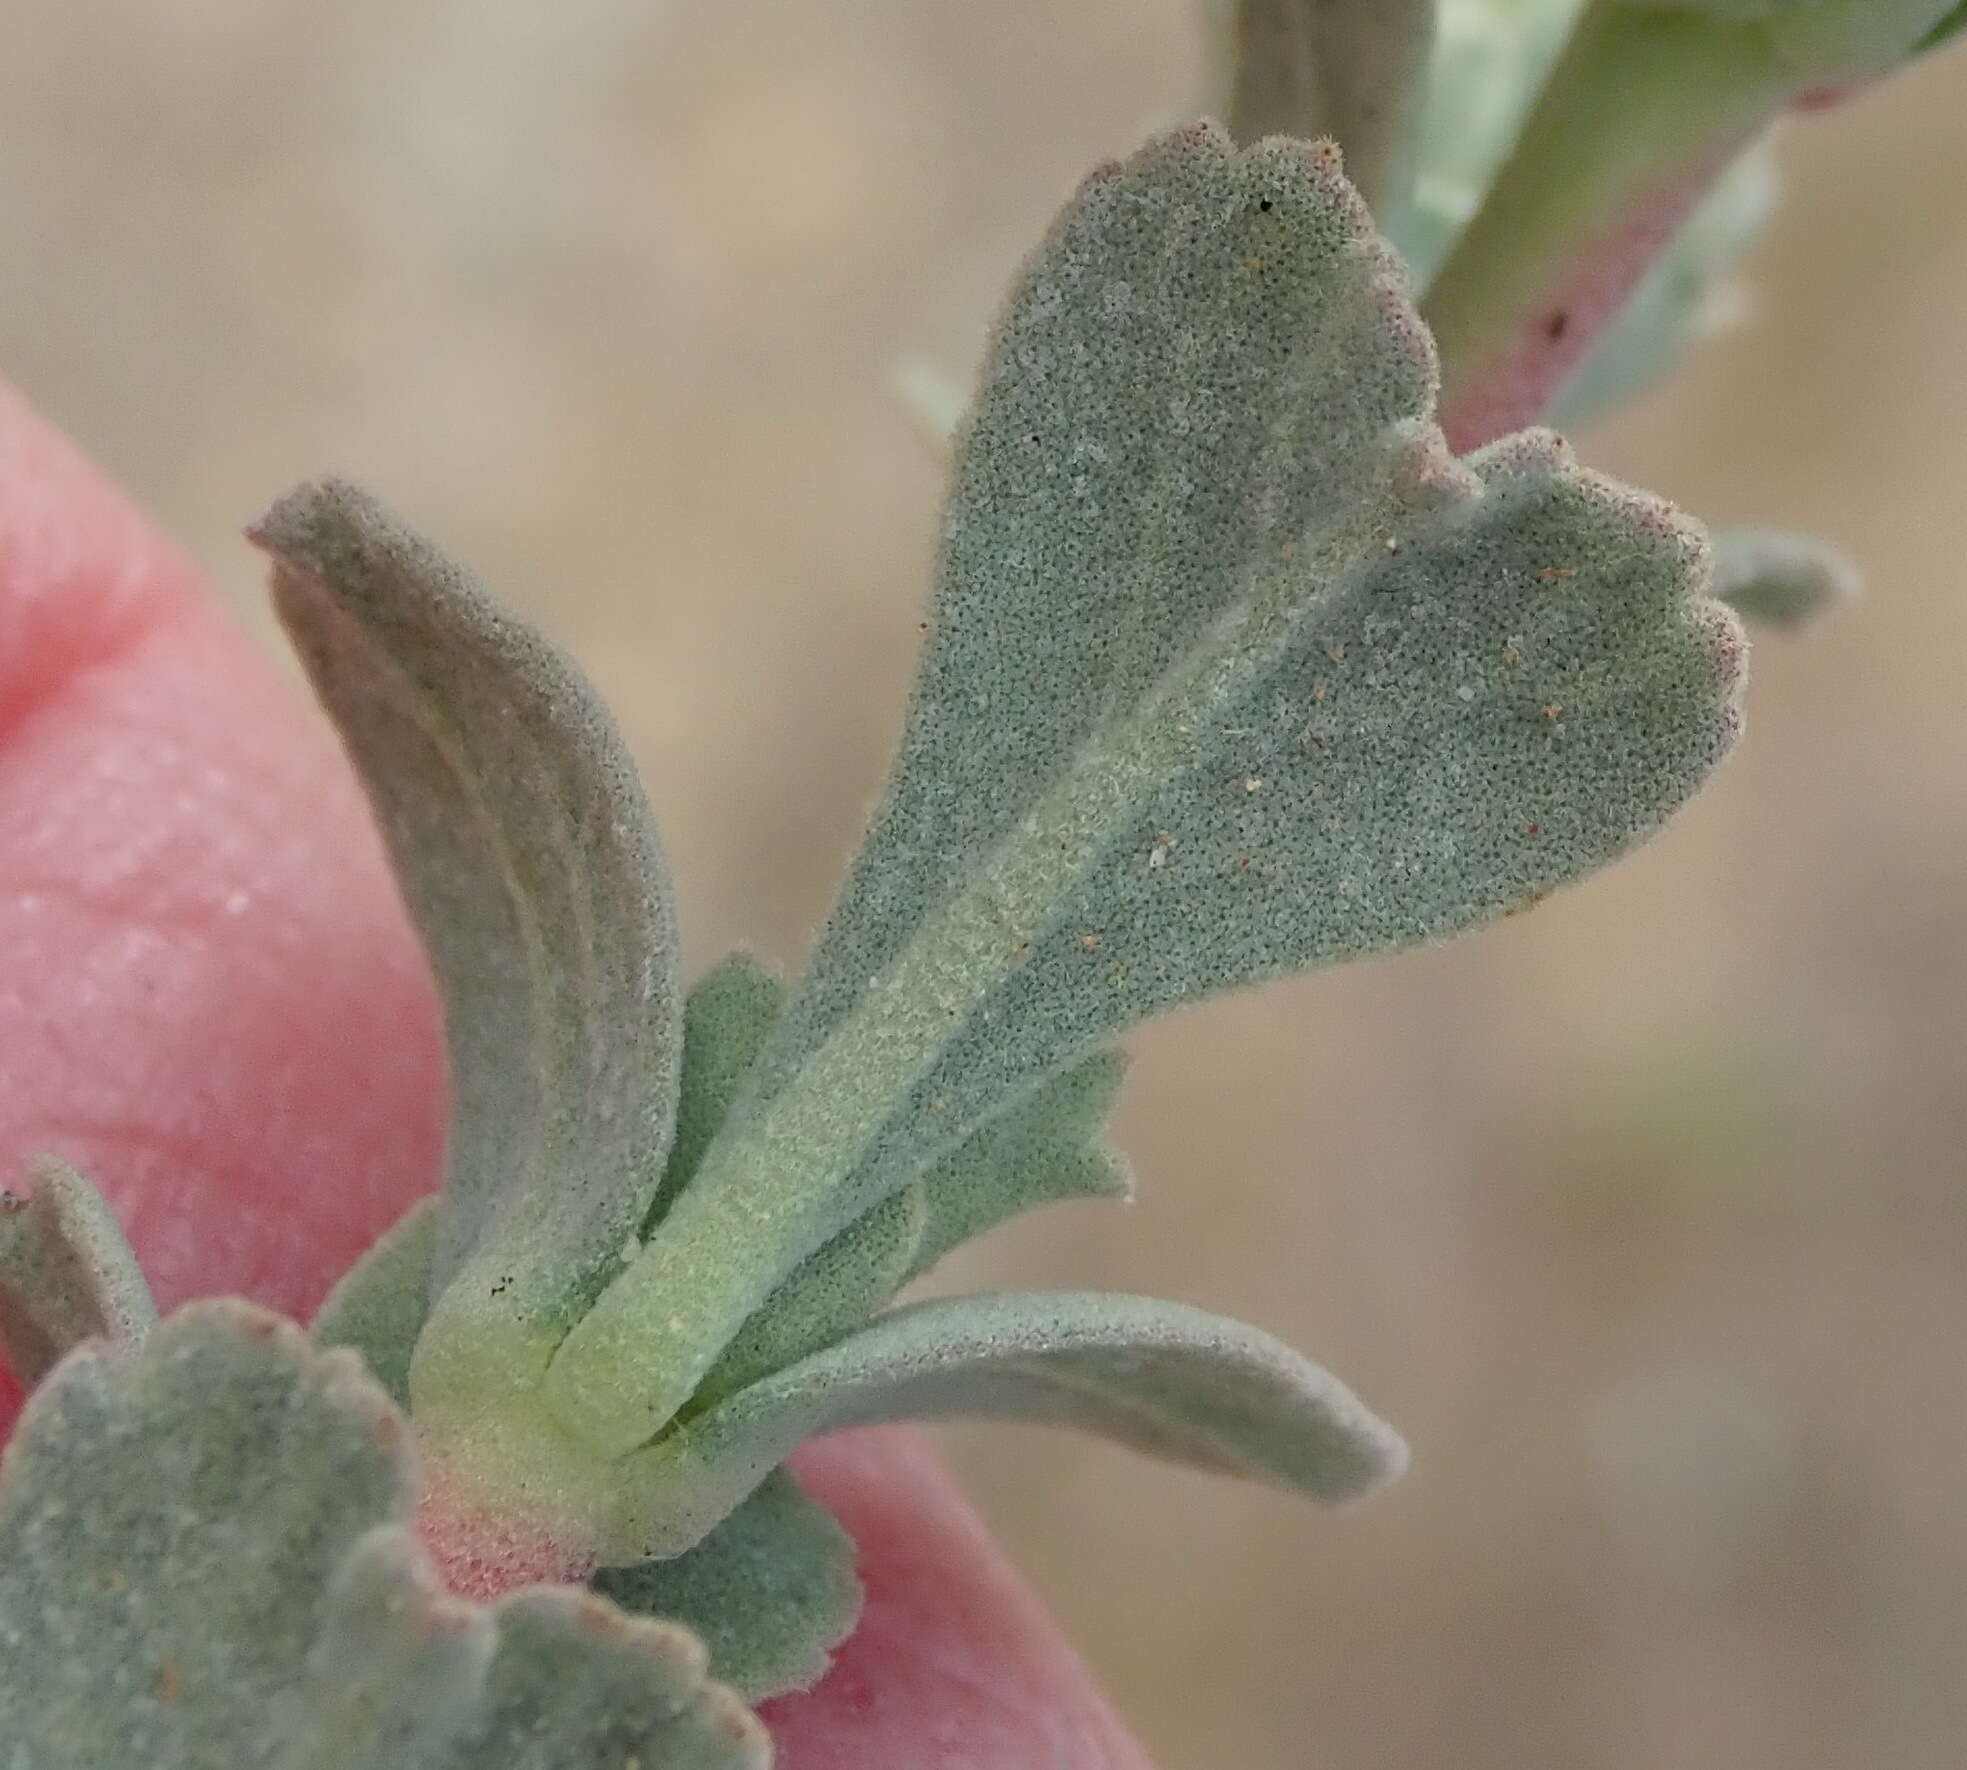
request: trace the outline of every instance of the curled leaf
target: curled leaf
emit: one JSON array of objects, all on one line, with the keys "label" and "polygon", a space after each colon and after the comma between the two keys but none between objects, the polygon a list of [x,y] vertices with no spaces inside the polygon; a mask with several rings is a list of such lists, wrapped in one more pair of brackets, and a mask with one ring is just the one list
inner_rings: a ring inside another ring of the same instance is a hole
[{"label": "curled leaf", "polygon": [[34,1189],[30,1198],[0,1192],[0,1354],[23,1385],[31,1388],[69,1349],[98,1336],[126,1346],[140,1342],[157,1318],[148,1286],[111,1210],[87,1178],[65,1163],[46,1157],[32,1165]]},{"label": "curled leaf", "polygon": [[1266,1482],[1328,1503],[1358,1499],[1394,1478],[1406,1464],[1403,1442],[1338,1380],[1255,1328],[1173,1302],[1096,1292],[974,1294],[896,1309],[838,1344],[733,1395],[628,1462],[637,1490],[618,1524],[623,1552],[639,1540],[654,1554],[685,1544],[750,1491],[802,1440],[834,1429],[909,1419],[979,1418],[1082,1427],[1164,1459]]},{"label": "curled leaf", "polygon": [[494,607],[458,568],[356,487],[324,480],[283,497],[252,532],[274,559],[274,603],[363,781],[442,986],[454,1095],[450,1159],[431,1281],[442,1292],[470,1266],[453,1295],[452,1353],[494,1383],[527,1381],[638,1228],[659,1181],[672,1134],[681,1036],[677,944],[665,863],[635,772],[608,714],[575,670],[527,627]]}]

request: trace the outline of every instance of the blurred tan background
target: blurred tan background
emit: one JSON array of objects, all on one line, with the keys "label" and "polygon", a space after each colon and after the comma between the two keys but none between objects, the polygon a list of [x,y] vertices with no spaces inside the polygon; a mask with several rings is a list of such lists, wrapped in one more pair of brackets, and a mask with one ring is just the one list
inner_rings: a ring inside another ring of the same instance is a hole
[{"label": "blurred tan background", "polygon": [[[1810,637],[1758,645],[1749,742],[1712,791],[1629,865],[1474,940],[1196,1011],[1144,1035],[1121,1127],[1144,1181],[1133,1212],[1076,1207],[1006,1232],[953,1276],[1143,1288],[1243,1312],[1332,1363],[1412,1436],[1416,1471],[1385,1499],[1336,1518],[1070,1438],[992,1429],[950,1436],[981,1501],[1169,1769],[1951,1770],[1967,1760],[1967,945],[1967,694],[1967,352],[1957,332],[1967,278],[1967,52],[1787,136],[1788,205],[1755,266],[1758,317],[1586,452],[1714,518],[1814,525],[1863,562],[1872,592]],[[796,961],[876,785],[903,694],[936,513],[938,468],[888,391],[904,354],[967,364],[1008,271],[1085,167],[1195,105],[1200,65],[1191,0],[815,0],[797,7],[756,0],[98,0],[11,8],[0,80],[0,365],[172,524],[242,608],[256,610],[256,567],[236,528],[287,480],[328,465],[360,475],[458,549],[580,656],[621,711],[665,822],[697,963],[743,937]]]}]

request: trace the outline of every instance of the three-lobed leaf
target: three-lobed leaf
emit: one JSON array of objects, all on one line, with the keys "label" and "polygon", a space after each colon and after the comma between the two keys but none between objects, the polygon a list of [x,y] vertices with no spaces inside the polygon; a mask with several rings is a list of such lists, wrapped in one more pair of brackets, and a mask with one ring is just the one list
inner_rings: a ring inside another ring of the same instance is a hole
[{"label": "three-lobed leaf", "polygon": [[[1701,532],[1667,506],[1579,469],[1555,439],[1529,434],[1457,463],[1433,423],[1434,358],[1394,260],[1327,149],[1273,141],[1238,155],[1207,126],[1167,136],[1089,180],[1017,284],[958,451],[930,632],[890,786],[802,988],[777,1023],[689,1190],[555,1358],[547,1394],[562,1422],[592,1443],[626,1451],[655,1432],[693,1390],[737,1325],[792,1266],[1043,1078],[1157,1009],[1290,971],[1448,937],[1584,875],[1648,834],[1692,793],[1730,745],[1738,725],[1739,634],[1708,596]],[[723,1317],[674,1325],[673,1297],[721,1297]]]}]

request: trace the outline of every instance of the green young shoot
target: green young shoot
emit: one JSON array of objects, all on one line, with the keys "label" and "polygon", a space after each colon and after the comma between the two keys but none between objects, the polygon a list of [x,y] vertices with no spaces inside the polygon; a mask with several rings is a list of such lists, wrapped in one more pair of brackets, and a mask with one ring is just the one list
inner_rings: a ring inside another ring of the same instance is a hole
[{"label": "green young shoot", "polygon": [[[329,480],[290,493],[253,532],[274,559],[274,603],[367,791],[442,990],[455,1096],[446,1182],[343,1276],[307,1339],[245,1303],[194,1304],[162,1324],[113,1217],[85,1179],[53,1164],[0,1204],[0,1352],[38,1389],[0,1465],[0,1761],[45,1768],[263,1763],[275,1769],[756,1770],[769,1748],[739,1702],[811,1683],[858,1611],[851,1544],[785,1467],[802,1439],[859,1423],[966,1416],[1080,1426],[1171,1461],[1338,1503],[1371,1492],[1405,1465],[1402,1441],[1333,1376],[1254,1328],[1178,1303],[1081,1291],[896,1300],[947,1251],[1031,1208],[1130,1191],[1104,1127],[1125,1070],[1116,1040],[1145,1017],[1234,987],[1456,936],[1582,878],[1651,834],[1701,786],[1739,731],[1743,615],[1792,626],[1852,592],[1849,565],[1802,537],[1744,530],[1717,543],[1670,506],[1586,471],[1536,418],[1599,411],[1655,376],[1698,322],[1766,206],[1760,167],[1739,155],[1786,106],[1871,77],[1967,24],[1950,0],[1448,0],[1211,0],[1236,132],[1335,133],[1382,216],[1377,224],[1329,141],[1232,142],[1209,124],[1167,135],[1088,179],[1019,276],[957,439],[925,648],[891,778],[806,975],[794,987],[739,953],[684,992],[663,851],[619,734],[580,673],[363,491]],[[1418,265],[1431,332],[1390,233]],[[570,1583],[495,1594],[543,1571]]]},{"label": "green young shoot", "polygon": [[796,1265],[1048,1074],[1150,1013],[1245,982],[1450,936],[1590,871],[1656,827],[1706,776],[1736,731],[1738,638],[1709,599],[1699,532],[1664,506],[1581,472],[1551,439],[1530,437],[1458,464],[1431,423],[1433,359],[1393,261],[1329,154],[1276,142],[1236,155],[1215,131],[1169,136],[1089,182],[1029,267],[1005,318],[959,453],[931,632],[895,776],[811,968],[685,1194],[556,1355],[546,1386],[554,1417],[597,1452],[624,1454],[655,1435],[689,1398],[749,1316]]}]

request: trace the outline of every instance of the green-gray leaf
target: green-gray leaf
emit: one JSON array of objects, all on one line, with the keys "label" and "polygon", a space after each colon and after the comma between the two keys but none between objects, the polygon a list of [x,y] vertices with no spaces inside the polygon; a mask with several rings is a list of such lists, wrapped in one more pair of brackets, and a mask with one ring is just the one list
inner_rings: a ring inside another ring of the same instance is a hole
[{"label": "green-gray leaf", "polygon": [[1051,1077],[1009,1110],[988,1121],[928,1170],[921,1183],[929,1212],[910,1276],[924,1274],[952,1249],[1035,1207],[1075,1198],[1131,1198],[1133,1177],[1124,1157],[1100,1135],[1127,1070],[1125,1054],[1104,1049]]},{"label": "green-gray leaf", "polygon": [[[1667,506],[1584,471],[1548,435],[1524,435],[1456,463],[1432,421],[1434,358],[1395,261],[1327,151],[1274,141],[1239,155],[1208,126],[1166,137],[1089,181],[1024,274],[1000,330],[958,455],[930,636],[891,785],[802,990],[778,1024],[694,1182],[645,1250],[555,1355],[548,1397],[561,1422],[600,1448],[632,1449],[674,1414],[736,1327],[793,1265],[1043,1077],[1151,1012],[1243,983],[1454,935],[1584,875],[1645,836],[1691,796],[1738,729],[1739,629],[1708,596],[1701,532]],[[687,1290],[720,1306],[676,1326],[673,1298]]]},{"label": "green-gray leaf", "polygon": [[317,1352],[296,1327],[243,1303],[223,1301],[184,1308],[133,1351],[97,1342],[68,1356],[35,1393],[0,1464],[0,1765],[9,1770],[93,1770],[122,1762],[159,1770],[262,1764],[280,1770],[617,1770],[638,1753],[645,1770],[755,1770],[765,1762],[764,1735],[728,1694],[702,1683],[702,1648],[679,1630],[631,1620],[593,1596],[537,1588],[483,1610],[443,1596],[414,1536],[415,1488],[404,1420],[348,1351]]},{"label": "green-gray leaf", "polygon": [[[1125,1162],[1098,1138],[1125,1071],[1124,1056],[1109,1050],[1076,1065],[980,1128],[912,1185],[882,1203],[808,1257],[745,1324],[698,1390],[698,1402],[714,1400],[824,1346],[874,1315],[906,1280],[924,1273],[951,1248],[1030,1208],[1070,1197],[1126,1197],[1132,1184]],[[658,1210],[686,1186],[780,1010],[784,986],[755,956],[737,951],[711,969],[689,992],[676,1141]]]},{"label": "green-gray leaf", "polygon": [[[760,1064],[770,1088],[838,1030],[893,1043],[855,1004],[889,1006],[876,980],[904,972],[945,1021],[942,1060],[923,1074],[880,1159],[887,1173],[1074,1048],[1161,1007],[1279,972],[1443,937],[1579,876],[1649,831],[1690,794],[1735,736],[1736,636],[1705,597],[1699,532],[1664,506],[1579,470],[1555,444],[1524,438],[1456,467],[1428,422],[1432,362],[1393,265],[1333,168],[1282,143],[1232,157],[1217,136],[1197,130],[1156,144],[1088,187],[1027,274],[1001,332],[958,463],[933,630],[891,788],[802,991]],[[980,961],[974,922],[1002,927],[997,953]]]},{"label": "green-gray leaf", "polygon": [[408,1516],[414,1503],[397,1414],[349,1353],[314,1354],[298,1331],[241,1303],[185,1308],[154,1331],[134,1357],[96,1342],[70,1355],[35,1393],[0,1464],[0,1709],[7,1721],[0,1759],[11,1770],[92,1770],[121,1762],[168,1770],[260,1762],[266,1706],[300,1671],[314,1638],[323,1593],[349,1551],[376,1523]]},{"label": "green-gray leaf", "polygon": [[783,979],[755,954],[739,948],[718,962],[691,987],[685,1002],[684,1029],[675,1135],[663,1179],[650,1213],[650,1227],[688,1183],[732,1103],[783,1004],[786,990]]},{"label": "green-gray leaf", "polygon": [[1183,1305],[1147,1298],[1091,1292],[977,1294],[896,1309],[833,1347],[742,1391],[630,1460],[627,1473],[641,1486],[640,1505],[623,1514],[622,1530],[655,1553],[695,1539],[807,1437],[847,1427],[908,1419],[980,1418],[1084,1427],[1142,1451],[1202,1469],[1252,1478],[1331,1503],[1360,1498],[1395,1477],[1405,1464],[1405,1445],[1338,1380],[1257,1329]]},{"label": "green-gray leaf", "polygon": [[318,1345],[348,1347],[359,1353],[398,1405],[408,1407],[411,1355],[430,1308],[430,1282],[442,1201],[428,1197],[418,1202],[373,1244],[333,1288],[310,1329]]},{"label": "green-gray leaf", "polygon": [[548,1349],[637,1229],[660,1178],[673,1127],[681,1028],[676,942],[665,864],[636,775],[610,717],[578,674],[528,627],[496,609],[458,568],[357,488],[326,480],[283,497],[252,532],[275,560],[274,602],[367,790],[443,988],[455,1103],[445,1210],[432,1281],[443,1288],[471,1261],[473,1301]]},{"label": "green-gray leaf", "polygon": [[272,1760],[276,1770],[615,1770],[762,1770],[770,1755],[762,1726],[724,1692],[705,1684],[705,1647],[678,1625],[636,1619],[604,1600],[573,1588],[530,1587],[480,1609],[445,1597],[411,1529],[393,1526],[375,1531],[353,1551],[334,1584],[303,1689],[277,1710],[292,1741]]},{"label": "green-gray leaf", "polygon": [[1799,628],[1858,594],[1861,580],[1856,567],[1843,555],[1815,537],[1786,531],[1747,529],[1721,532],[1717,537],[1714,594],[1756,624],[1785,629]]},{"label": "green-gray leaf", "polygon": [[923,1185],[913,1182],[889,1196],[802,1261],[762,1306],[745,1321],[704,1379],[694,1399],[697,1406],[713,1402],[829,1345],[857,1328],[883,1308],[918,1267],[918,1255],[929,1219]]},{"label": "green-gray leaf", "polygon": [[812,1685],[827,1668],[830,1650],[847,1636],[859,1612],[862,1592],[853,1571],[854,1545],[828,1512],[807,1497],[788,1470],[778,1468],[702,1542],[677,1558],[603,1570],[594,1577],[593,1587],[630,1612],[675,1619],[687,1625],[709,1648],[712,1675],[751,1701]]},{"label": "green-gray leaf", "polygon": [[147,1284],[112,1212],[88,1179],[61,1161],[46,1157],[32,1164],[33,1194],[27,1198],[0,1192],[0,1354],[23,1385],[32,1388],[68,1349],[100,1336],[125,1345],[138,1343],[156,1321],[156,1310]]}]

